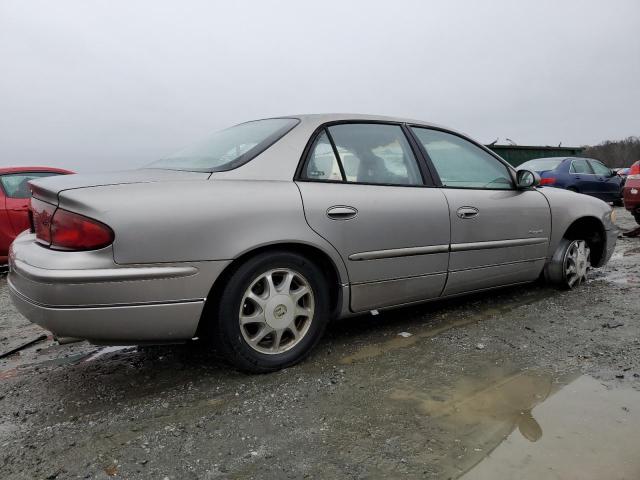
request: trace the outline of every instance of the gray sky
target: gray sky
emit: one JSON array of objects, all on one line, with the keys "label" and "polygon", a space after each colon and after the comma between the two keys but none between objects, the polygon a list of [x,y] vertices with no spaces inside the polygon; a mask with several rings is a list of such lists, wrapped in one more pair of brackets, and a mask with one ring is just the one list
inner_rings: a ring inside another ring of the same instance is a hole
[{"label": "gray sky", "polygon": [[507,137],[521,144],[582,145],[640,134],[640,0],[562,1],[472,1],[346,0],[315,2],[297,1],[46,1],[0,0],[0,165],[48,164],[83,171],[108,170],[139,166],[200,139],[208,133],[244,120],[294,113],[351,112],[405,116],[440,123],[465,132],[484,143]]}]

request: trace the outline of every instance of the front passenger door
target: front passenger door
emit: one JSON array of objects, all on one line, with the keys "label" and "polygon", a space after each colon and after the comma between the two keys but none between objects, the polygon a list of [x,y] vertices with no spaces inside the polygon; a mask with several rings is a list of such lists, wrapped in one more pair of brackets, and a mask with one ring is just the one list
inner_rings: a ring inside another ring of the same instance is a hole
[{"label": "front passenger door", "polygon": [[451,248],[448,279],[443,295],[450,295],[534,280],[541,272],[545,263],[551,230],[550,210],[546,198],[535,189],[519,190],[515,188],[509,168],[498,159],[470,141],[458,135],[435,129],[412,127],[412,131],[423,147],[439,180],[450,207],[451,237]]},{"label": "front passenger door", "polygon": [[621,194],[620,189],[621,179],[607,167],[599,161],[591,159],[589,162],[597,178],[599,188],[598,197],[606,201],[614,201],[620,198]]},{"label": "front passenger door", "polygon": [[0,176],[0,185],[6,197],[6,204],[5,206],[10,223],[16,235],[25,230],[29,229],[29,221],[28,212],[30,204],[31,192],[28,182],[35,179],[49,176],[58,175],[50,172],[22,172],[20,173],[13,173]]}]

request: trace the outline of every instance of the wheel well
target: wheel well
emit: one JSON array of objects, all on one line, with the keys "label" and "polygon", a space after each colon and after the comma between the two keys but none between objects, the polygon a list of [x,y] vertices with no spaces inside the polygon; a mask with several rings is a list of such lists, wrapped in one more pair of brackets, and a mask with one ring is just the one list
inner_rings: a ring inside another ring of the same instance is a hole
[{"label": "wheel well", "polygon": [[594,217],[582,217],[573,222],[564,234],[564,238],[571,240],[576,240],[580,239],[586,241],[591,251],[591,265],[598,266],[603,259],[605,246],[605,232],[604,227],[601,221]]},{"label": "wheel well", "polygon": [[335,318],[341,309],[342,291],[340,287],[340,279],[338,271],[332,259],[323,251],[316,247],[304,244],[292,243],[281,243],[260,247],[245,253],[231,262],[216,279],[209,293],[196,335],[199,336],[203,333],[203,319],[206,315],[210,305],[214,304],[219,300],[224,286],[232,275],[240,266],[250,259],[266,252],[284,251],[297,253],[303,255],[310,261],[316,264],[324,274],[329,288],[330,302],[330,310],[332,318]]}]

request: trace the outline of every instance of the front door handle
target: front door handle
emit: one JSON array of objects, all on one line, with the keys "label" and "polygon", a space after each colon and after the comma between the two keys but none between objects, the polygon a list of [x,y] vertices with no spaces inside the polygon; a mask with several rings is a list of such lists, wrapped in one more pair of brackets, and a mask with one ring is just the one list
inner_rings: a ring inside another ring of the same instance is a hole
[{"label": "front door handle", "polygon": [[476,217],[479,213],[479,211],[477,208],[468,206],[463,206],[465,207],[460,207],[457,211],[457,216],[462,219],[468,219]]},{"label": "front door handle", "polygon": [[356,217],[359,211],[355,208],[350,206],[333,206],[328,209],[326,213],[329,218],[333,220],[348,220]]}]

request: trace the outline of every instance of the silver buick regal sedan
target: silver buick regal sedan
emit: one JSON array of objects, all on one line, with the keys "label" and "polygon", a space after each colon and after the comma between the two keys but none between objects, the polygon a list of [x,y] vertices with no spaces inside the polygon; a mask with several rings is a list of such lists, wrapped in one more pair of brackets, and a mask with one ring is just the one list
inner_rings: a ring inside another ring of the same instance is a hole
[{"label": "silver buick regal sedan", "polygon": [[107,174],[63,176],[32,181],[32,228],[19,236],[11,247],[9,282],[14,303],[27,318],[61,337],[83,338],[98,344],[132,344],[184,342],[197,336],[243,371],[264,372],[290,366],[307,356],[321,337],[329,319],[533,281],[544,275],[547,281],[564,289],[580,284],[589,268],[606,264],[617,240],[610,207],[600,200],[556,188],[536,188],[540,179],[534,172],[515,170],[485,147],[455,131],[418,121],[371,115],[294,115],[247,122],[216,133],[203,142],[138,170]]}]

